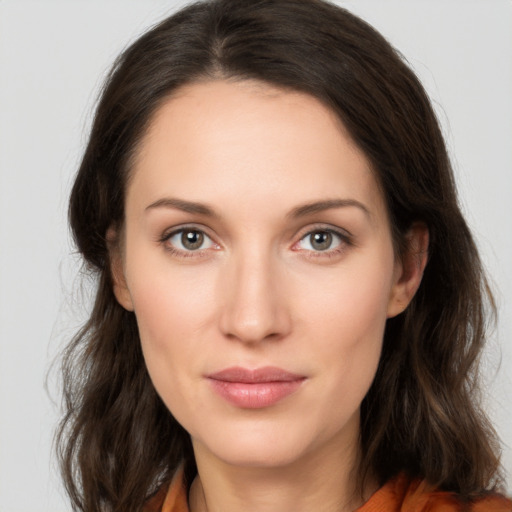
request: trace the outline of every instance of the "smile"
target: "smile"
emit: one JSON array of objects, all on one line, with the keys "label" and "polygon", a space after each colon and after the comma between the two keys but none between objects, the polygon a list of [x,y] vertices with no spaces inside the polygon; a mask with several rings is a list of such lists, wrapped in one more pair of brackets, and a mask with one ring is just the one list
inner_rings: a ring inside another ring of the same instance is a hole
[{"label": "smile", "polygon": [[252,409],[264,408],[275,404],[295,392],[307,378],[303,376],[291,373],[277,367],[265,367],[255,370],[251,370],[239,367],[233,367],[208,375],[209,382],[215,392],[233,405],[241,408]]}]

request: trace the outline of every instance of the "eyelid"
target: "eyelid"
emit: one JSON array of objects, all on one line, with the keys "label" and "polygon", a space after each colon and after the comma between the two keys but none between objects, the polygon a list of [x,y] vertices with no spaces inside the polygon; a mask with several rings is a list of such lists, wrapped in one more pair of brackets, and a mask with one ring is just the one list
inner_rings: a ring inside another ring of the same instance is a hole
[{"label": "eyelid", "polygon": [[[311,257],[327,257],[335,255],[343,251],[348,246],[354,245],[353,236],[350,232],[345,229],[333,226],[329,224],[319,224],[310,225],[300,231],[299,232],[297,241],[293,243],[292,250],[299,252],[303,252],[307,254]],[[307,237],[317,232],[325,232],[330,233],[336,236],[340,239],[340,243],[336,247],[322,251],[318,251],[307,249],[297,248],[298,244],[303,241]]]},{"label": "eyelid", "polygon": [[201,232],[209,236],[205,227],[197,224],[191,223],[181,224],[167,228],[163,232],[158,238],[162,241],[168,239],[177,233],[188,230],[193,231],[193,230]]},{"label": "eyelid", "polygon": [[[308,226],[298,231],[294,238],[296,240],[292,245],[291,249],[298,252],[310,253],[310,257],[326,257],[334,255],[341,252],[348,246],[354,245],[353,235],[348,230],[329,224],[316,223]],[[205,256],[212,248],[192,250],[184,250],[165,243],[170,239],[177,234],[187,230],[200,232],[212,242],[214,251],[222,247],[209,232],[211,231],[205,226],[200,224],[191,223],[174,226],[166,230],[158,237],[157,241],[163,245],[165,245],[165,249],[179,256],[188,257],[197,256]],[[297,245],[308,236],[321,231],[330,233],[336,236],[340,239],[340,243],[334,248],[321,251],[297,248]]]},{"label": "eyelid", "polygon": [[204,256],[207,251],[212,250],[212,246],[204,249],[190,250],[182,249],[168,243],[171,238],[185,231],[194,231],[202,233],[207,238],[211,241],[214,250],[220,249],[220,244],[218,244],[212,235],[208,233],[209,230],[204,226],[193,224],[184,224],[182,225],[174,226],[164,231],[158,238],[158,242],[165,246],[165,249],[176,255],[185,257],[198,256]]},{"label": "eyelid", "polygon": [[353,239],[353,234],[346,229],[331,225],[332,224],[318,223],[308,225],[308,226],[299,230],[296,236],[300,241],[306,236],[312,233],[320,231],[328,232],[337,235],[343,239],[348,241]]}]

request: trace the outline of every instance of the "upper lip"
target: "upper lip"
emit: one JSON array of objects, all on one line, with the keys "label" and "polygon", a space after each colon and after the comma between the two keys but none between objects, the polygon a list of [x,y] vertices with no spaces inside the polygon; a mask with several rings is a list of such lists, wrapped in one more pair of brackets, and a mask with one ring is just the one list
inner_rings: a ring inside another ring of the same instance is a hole
[{"label": "upper lip", "polygon": [[232,367],[207,375],[208,378],[225,382],[242,383],[250,384],[255,383],[280,382],[289,382],[299,380],[303,380],[305,376],[296,374],[277,367],[268,366],[255,369],[249,369],[241,367]]}]

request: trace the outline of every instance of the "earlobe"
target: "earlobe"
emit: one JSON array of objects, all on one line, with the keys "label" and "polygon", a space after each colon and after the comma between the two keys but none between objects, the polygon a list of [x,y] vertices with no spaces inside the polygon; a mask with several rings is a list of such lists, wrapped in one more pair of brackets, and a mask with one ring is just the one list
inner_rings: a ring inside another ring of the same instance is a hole
[{"label": "earlobe", "polygon": [[119,304],[128,311],[134,311],[132,299],[127,285],[123,266],[122,255],[119,246],[117,234],[112,227],[107,230],[107,242],[109,251],[110,267],[114,294]]},{"label": "earlobe", "polygon": [[428,227],[423,222],[418,222],[413,224],[406,236],[407,247],[400,261],[397,261],[395,279],[393,287],[391,291],[387,314],[388,318],[394,317],[405,310],[413,298],[420,285],[428,259],[429,235]]}]

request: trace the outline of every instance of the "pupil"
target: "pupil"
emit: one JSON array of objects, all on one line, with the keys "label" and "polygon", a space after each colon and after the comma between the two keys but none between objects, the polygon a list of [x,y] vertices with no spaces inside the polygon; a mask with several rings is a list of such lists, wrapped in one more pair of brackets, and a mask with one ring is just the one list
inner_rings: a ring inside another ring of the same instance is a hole
[{"label": "pupil", "polygon": [[201,247],[204,238],[203,234],[197,231],[187,231],[182,234],[181,240],[184,247],[190,250],[196,250]]},{"label": "pupil", "polygon": [[312,239],[312,247],[317,250],[323,251],[329,248],[332,242],[332,234],[328,232],[318,232],[313,234]]}]

